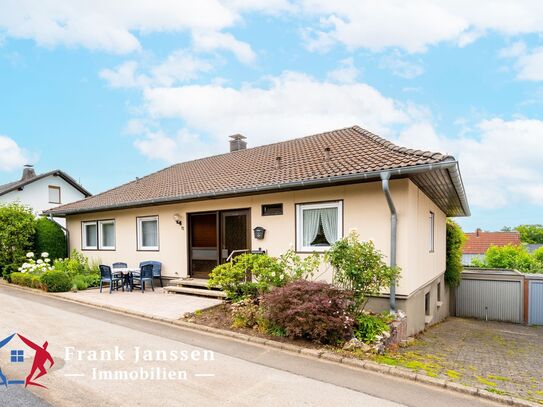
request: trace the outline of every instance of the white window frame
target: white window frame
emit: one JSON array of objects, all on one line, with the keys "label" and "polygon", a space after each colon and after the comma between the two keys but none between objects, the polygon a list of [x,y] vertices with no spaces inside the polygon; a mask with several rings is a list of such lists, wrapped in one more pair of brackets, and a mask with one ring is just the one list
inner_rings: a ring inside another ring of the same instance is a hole
[{"label": "white window frame", "polygon": [[[98,246],[99,250],[115,250],[116,248],[116,226],[114,218],[109,220],[104,220],[98,221]],[[103,238],[103,225],[107,225],[105,224],[113,224],[114,228],[114,235],[113,239],[114,241],[114,245],[112,246],[104,246],[102,243],[104,239]]]},{"label": "white window frame", "polygon": [[82,250],[97,250],[99,246],[95,245],[96,246],[89,246],[87,243],[87,236],[86,227],[92,225],[96,226],[97,232],[96,239],[97,245],[98,243],[99,239],[98,234],[98,225],[97,221],[83,221],[85,222],[81,222],[82,235],[82,239],[81,244]]},{"label": "white window frame", "polygon": [[[159,251],[160,240],[159,229],[159,216],[148,216],[144,217],[137,217],[137,251]],[[142,222],[147,221],[152,221],[156,221],[157,227],[157,246],[143,246]]]},{"label": "white window frame", "polygon": [[343,236],[343,201],[329,201],[325,202],[302,204],[296,204],[296,252],[326,252],[331,246],[303,246],[303,210],[313,209],[336,208],[338,211],[338,226],[337,235],[340,240]]},{"label": "white window frame", "polygon": [[430,253],[434,253],[435,249],[435,213],[431,211],[429,213],[429,251]]},{"label": "white window frame", "polygon": [[[61,204],[61,187],[59,186],[52,185],[48,185],[48,203],[57,204]],[[51,191],[54,190],[57,192],[58,192],[58,201],[55,201],[51,200]]]}]

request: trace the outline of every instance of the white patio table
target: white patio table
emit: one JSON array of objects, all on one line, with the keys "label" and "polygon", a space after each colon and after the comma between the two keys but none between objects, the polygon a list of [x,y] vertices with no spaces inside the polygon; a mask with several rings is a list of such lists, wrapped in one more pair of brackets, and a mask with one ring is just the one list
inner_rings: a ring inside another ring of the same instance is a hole
[{"label": "white patio table", "polygon": [[130,293],[133,289],[133,274],[139,274],[140,272],[140,268],[122,267],[124,268],[112,268],[112,273],[115,274],[122,274],[123,276],[123,284],[127,289]]}]

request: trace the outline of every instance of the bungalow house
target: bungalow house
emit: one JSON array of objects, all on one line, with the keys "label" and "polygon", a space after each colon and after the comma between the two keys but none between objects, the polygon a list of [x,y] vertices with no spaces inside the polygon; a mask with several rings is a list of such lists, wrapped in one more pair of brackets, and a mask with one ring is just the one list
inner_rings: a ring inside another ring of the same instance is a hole
[{"label": "bungalow house", "polygon": [[499,247],[508,245],[519,246],[521,245],[520,233],[516,231],[502,232],[484,232],[480,229],[476,229],[476,231],[472,233],[466,233],[466,241],[463,247],[462,262],[463,266],[470,266],[475,259],[479,260],[483,259],[487,250],[492,246],[497,246]]},{"label": "bungalow house", "polygon": [[[376,310],[401,308],[408,314],[408,335],[417,332],[447,316],[449,291],[444,282],[446,250],[446,216],[469,216],[469,210],[457,162],[451,156],[399,147],[359,127],[355,126],[310,136],[248,149],[242,135],[231,136],[229,153],[177,164],[89,198],[53,209],[50,213],[67,218],[71,247],[77,248],[90,258],[109,264],[119,260],[135,265],[144,260],[157,260],[163,263],[163,275],[167,277],[205,279],[214,267],[226,261],[235,251],[264,250],[275,257],[292,248],[299,253],[322,252],[354,228],[363,240],[372,240],[391,262],[402,267],[402,279],[389,291],[371,300],[370,307]],[[332,280],[332,270],[323,266],[319,279]]]},{"label": "bungalow house", "polygon": [[[26,165],[23,170],[22,175],[20,179],[0,186],[0,204],[19,203],[32,208],[35,214],[38,215],[44,211],[58,206],[80,200],[87,197],[91,196],[91,193],[84,188],[70,176],[61,170],[54,170],[37,175],[32,165]],[[65,226],[64,218],[56,219],[63,226]]]}]

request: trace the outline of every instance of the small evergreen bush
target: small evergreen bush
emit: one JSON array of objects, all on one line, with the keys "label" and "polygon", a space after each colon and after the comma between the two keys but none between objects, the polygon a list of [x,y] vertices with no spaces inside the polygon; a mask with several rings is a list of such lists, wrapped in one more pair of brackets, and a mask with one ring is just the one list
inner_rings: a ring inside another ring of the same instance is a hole
[{"label": "small evergreen bush", "polygon": [[72,280],[67,274],[61,271],[57,270],[53,270],[45,273],[41,276],[41,282],[45,290],[49,292],[66,292],[71,290],[73,285]]}]

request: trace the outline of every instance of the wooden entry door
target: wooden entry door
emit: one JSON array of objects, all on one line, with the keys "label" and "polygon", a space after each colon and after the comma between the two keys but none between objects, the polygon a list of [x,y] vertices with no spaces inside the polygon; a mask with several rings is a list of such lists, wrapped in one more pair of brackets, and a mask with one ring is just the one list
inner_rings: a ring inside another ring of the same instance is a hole
[{"label": "wooden entry door", "polygon": [[243,210],[221,211],[188,214],[189,240],[189,275],[194,278],[209,279],[209,274],[218,264],[226,262],[232,252],[240,250],[250,250],[251,241],[250,236],[250,210],[244,208]]},{"label": "wooden entry door", "polygon": [[218,265],[220,260],[219,251],[219,225],[217,212],[210,212],[206,213],[189,214],[189,273],[192,278],[208,278],[210,271]]},{"label": "wooden entry door", "polygon": [[230,255],[234,252],[233,257],[242,253],[241,250],[250,251],[251,247],[250,230],[250,210],[245,209],[243,210],[225,211],[221,212],[221,234],[220,238],[221,250],[221,263],[226,262]]}]

